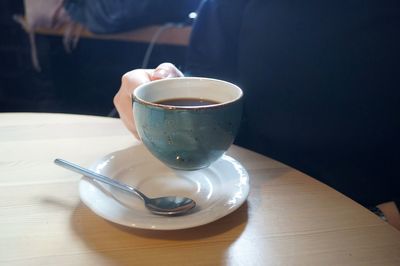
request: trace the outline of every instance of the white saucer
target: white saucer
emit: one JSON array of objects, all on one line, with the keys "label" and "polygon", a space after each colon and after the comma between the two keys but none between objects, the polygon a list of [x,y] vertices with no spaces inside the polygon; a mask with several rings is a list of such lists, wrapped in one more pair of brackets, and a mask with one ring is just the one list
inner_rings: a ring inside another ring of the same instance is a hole
[{"label": "white saucer", "polygon": [[90,168],[96,172],[119,180],[136,187],[150,197],[173,195],[189,197],[196,201],[197,205],[191,213],[183,216],[169,217],[154,215],[145,208],[141,200],[118,190],[102,184],[85,177],[80,181],[79,188],[81,200],[96,214],[112,222],[126,226],[145,229],[166,230],[183,229],[198,226],[212,222],[232,212],[242,205],[249,193],[249,177],[243,166],[233,158],[225,155],[208,168],[195,171],[179,171],[170,169],[152,156],[143,145],[138,145],[116,152],[106,156],[95,163]]}]

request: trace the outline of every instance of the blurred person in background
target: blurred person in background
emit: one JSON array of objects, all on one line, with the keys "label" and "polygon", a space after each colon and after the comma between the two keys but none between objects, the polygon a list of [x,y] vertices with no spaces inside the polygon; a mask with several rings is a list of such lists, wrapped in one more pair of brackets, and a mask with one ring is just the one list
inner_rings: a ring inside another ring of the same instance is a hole
[{"label": "blurred person in background", "polygon": [[[400,177],[398,173],[400,142],[400,48],[400,2],[364,0],[350,1],[308,1],[302,2],[279,0],[207,0],[202,5],[192,33],[185,74],[223,79],[236,83],[244,90],[245,100],[244,116],[240,132],[236,139],[236,144],[283,162],[325,183],[366,207],[371,209],[400,230]],[[122,120],[129,130],[136,135],[132,110],[131,93],[138,85],[157,79],[183,76],[182,72],[170,63],[163,63],[155,69],[136,69],[125,74],[122,78],[121,87],[113,100]]]}]

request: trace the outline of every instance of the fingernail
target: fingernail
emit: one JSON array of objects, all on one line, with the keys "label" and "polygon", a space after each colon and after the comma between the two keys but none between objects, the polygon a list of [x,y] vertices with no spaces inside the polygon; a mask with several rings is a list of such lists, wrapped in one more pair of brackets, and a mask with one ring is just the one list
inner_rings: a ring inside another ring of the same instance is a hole
[{"label": "fingernail", "polygon": [[153,78],[161,79],[163,78],[167,78],[169,75],[168,71],[167,71],[164,69],[160,69],[156,70],[153,74]]}]

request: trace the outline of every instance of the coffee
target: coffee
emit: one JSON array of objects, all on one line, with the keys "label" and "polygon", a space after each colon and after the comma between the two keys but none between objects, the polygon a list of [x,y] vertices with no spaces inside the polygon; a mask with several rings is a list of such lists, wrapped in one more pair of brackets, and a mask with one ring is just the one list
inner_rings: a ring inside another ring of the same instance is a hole
[{"label": "coffee", "polygon": [[206,99],[194,98],[175,98],[171,99],[167,99],[156,102],[158,104],[174,106],[201,106],[208,105],[219,104],[220,102],[215,101]]}]

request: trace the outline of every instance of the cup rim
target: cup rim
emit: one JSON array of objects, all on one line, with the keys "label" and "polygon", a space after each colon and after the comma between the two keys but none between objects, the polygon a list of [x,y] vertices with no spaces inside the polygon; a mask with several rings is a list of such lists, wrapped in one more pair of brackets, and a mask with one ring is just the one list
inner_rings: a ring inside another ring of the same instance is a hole
[{"label": "cup rim", "polygon": [[[202,109],[217,108],[225,106],[231,104],[240,100],[243,96],[243,92],[241,88],[235,84],[230,82],[218,79],[203,77],[176,77],[172,78],[169,78],[158,80],[148,82],[140,85],[133,91],[132,96],[132,101],[135,102],[157,108],[168,110],[197,110]],[[147,101],[137,96],[137,92],[150,84],[169,82],[179,79],[192,80],[202,80],[223,83],[227,85],[235,87],[238,90],[239,94],[237,97],[229,101],[221,103],[196,106],[182,106],[166,105]]]}]

